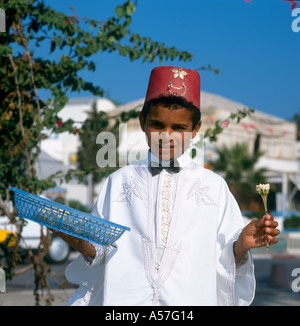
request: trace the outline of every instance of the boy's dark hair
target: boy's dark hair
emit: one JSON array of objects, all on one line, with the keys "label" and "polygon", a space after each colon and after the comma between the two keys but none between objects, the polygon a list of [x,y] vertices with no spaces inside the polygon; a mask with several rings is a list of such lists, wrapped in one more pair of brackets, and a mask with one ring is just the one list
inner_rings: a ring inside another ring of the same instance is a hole
[{"label": "boy's dark hair", "polygon": [[193,113],[192,119],[193,123],[193,129],[201,119],[201,114],[200,110],[196,107],[194,106],[192,102],[188,102],[185,98],[178,96],[174,95],[166,96],[163,95],[159,97],[154,99],[150,100],[144,104],[141,112],[145,120],[146,120],[147,116],[151,109],[153,107],[157,105],[161,105],[167,108],[170,108],[176,110],[176,109],[185,108]]}]

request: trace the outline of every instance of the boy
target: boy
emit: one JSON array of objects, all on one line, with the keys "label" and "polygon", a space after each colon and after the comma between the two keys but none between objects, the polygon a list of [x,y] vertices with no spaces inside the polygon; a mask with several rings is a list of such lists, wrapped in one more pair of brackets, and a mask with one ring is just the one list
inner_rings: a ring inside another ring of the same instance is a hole
[{"label": "boy", "polygon": [[200,100],[200,76],[196,71],[173,67],[156,67],[151,73],[144,107],[140,115],[141,128],[145,132],[150,149],[147,160],[121,168],[107,178],[100,192],[92,214],[130,227],[131,231],[123,235],[117,242],[117,248],[100,246],[59,233],[82,254],[66,268],[66,276],[69,281],[81,285],[68,301],[69,305],[209,305],[249,305],[253,300],[255,289],[255,283],[252,258],[249,249],[265,245],[268,239],[271,245],[276,243],[279,232],[276,228],[278,224],[271,215],[265,215],[262,219],[251,222],[245,227],[237,204],[223,179],[214,173],[199,166],[192,161],[183,153],[190,139],[194,137],[201,127]]}]

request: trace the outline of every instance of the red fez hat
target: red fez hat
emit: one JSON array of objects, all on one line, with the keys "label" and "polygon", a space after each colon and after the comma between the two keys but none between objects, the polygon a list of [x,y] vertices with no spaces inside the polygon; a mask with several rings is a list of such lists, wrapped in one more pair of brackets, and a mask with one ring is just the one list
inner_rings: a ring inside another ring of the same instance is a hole
[{"label": "red fez hat", "polygon": [[189,102],[193,102],[191,103],[200,110],[200,76],[198,72],[194,70],[188,69],[169,66],[161,66],[153,69],[150,76],[148,86],[145,102],[147,102],[152,99],[157,98],[161,96],[168,96],[173,95],[183,97]]}]

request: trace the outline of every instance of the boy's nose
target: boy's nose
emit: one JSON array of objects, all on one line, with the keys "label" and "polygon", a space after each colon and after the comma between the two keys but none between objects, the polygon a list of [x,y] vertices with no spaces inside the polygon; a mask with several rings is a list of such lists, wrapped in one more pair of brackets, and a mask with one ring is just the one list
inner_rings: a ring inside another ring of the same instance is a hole
[{"label": "boy's nose", "polygon": [[165,145],[169,143],[171,145],[173,145],[176,137],[177,140],[176,133],[171,129],[166,129],[166,130],[159,133],[159,138],[160,144],[165,144]]},{"label": "boy's nose", "polygon": [[166,137],[166,138],[170,136],[170,135],[175,131],[171,129],[173,128],[165,128],[165,129],[160,132],[162,133],[160,133],[162,137]]}]

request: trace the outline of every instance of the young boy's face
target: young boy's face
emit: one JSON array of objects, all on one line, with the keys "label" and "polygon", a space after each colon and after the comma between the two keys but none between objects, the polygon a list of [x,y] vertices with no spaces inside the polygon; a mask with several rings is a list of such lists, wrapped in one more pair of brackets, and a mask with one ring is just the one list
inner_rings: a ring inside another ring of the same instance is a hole
[{"label": "young boy's face", "polygon": [[140,114],[140,122],[142,130],[146,133],[147,141],[152,153],[163,160],[171,160],[182,155],[186,148],[189,144],[189,140],[195,137],[201,126],[201,121],[193,128],[193,113],[185,108],[176,109],[172,109],[159,105],[152,107],[145,120],[142,114]]}]

